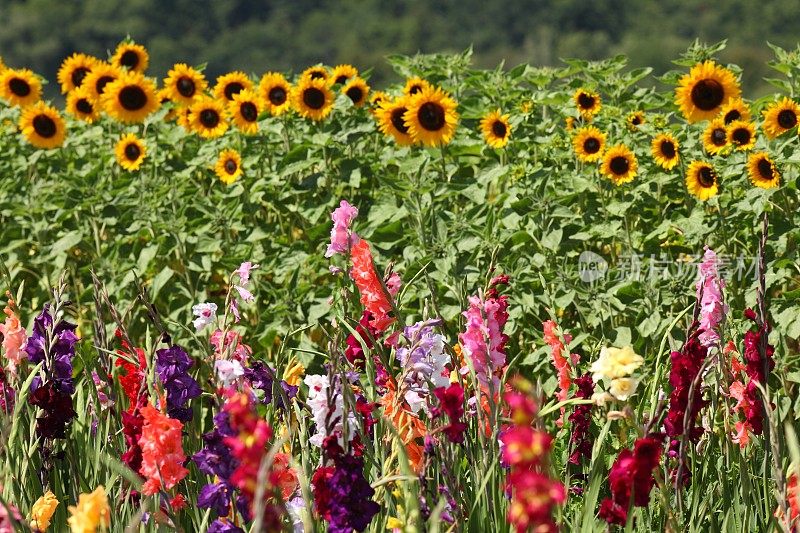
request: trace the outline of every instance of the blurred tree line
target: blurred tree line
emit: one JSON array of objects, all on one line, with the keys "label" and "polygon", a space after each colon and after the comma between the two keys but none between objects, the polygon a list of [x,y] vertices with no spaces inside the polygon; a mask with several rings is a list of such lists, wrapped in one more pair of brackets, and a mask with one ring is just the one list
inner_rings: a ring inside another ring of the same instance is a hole
[{"label": "blurred tree line", "polygon": [[710,42],[728,38],[729,43],[721,58],[744,68],[745,95],[755,98],[768,88],[761,79],[769,73],[765,62],[773,56],[765,41],[793,49],[798,39],[795,31],[800,25],[800,3],[795,0],[731,0],[724,2],[705,0],[437,0],[270,0],[0,0],[0,55],[8,65],[29,67],[51,80],[50,93],[55,92],[55,74],[63,58],[77,50],[105,58],[126,34],[147,47],[151,55],[150,73],[162,77],[173,63],[205,64],[210,78],[237,68],[258,75],[267,70],[298,71],[313,63],[352,63],[360,69],[373,68],[373,83],[395,81],[382,57],[394,53],[461,51],[473,44],[476,66],[494,67],[503,59],[508,67],[525,62],[537,65],[554,65],[563,57],[597,59],[620,53],[628,54],[632,66],[653,66],[657,75],[671,68],[671,61],[696,38]]}]

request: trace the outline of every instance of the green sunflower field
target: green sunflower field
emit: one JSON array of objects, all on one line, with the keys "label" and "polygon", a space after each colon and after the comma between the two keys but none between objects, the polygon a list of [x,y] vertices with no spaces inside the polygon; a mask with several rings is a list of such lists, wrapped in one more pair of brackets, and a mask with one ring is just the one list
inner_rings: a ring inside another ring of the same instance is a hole
[{"label": "green sunflower field", "polygon": [[371,85],[372,65],[312,65],[300,72],[236,72],[207,79],[204,66],[176,62],[164,78],[150,75],[148,49],[128,38],[103,58],[74,53],[53,73],[0,62],[0,283],[5,313],[0,324],[0,531],[350,532],[355,531],[795,531],[799,526],[800,308],[799,51],[772,46],[770,94],[753,100],[742,87],[742,69],[718,60],[726,43],[692,45],[664,75],[628,66],[624,55],[598,61],[565,58],[559,67],[516,66],[477,70],[466,53],[386,57],[400,84]]}]

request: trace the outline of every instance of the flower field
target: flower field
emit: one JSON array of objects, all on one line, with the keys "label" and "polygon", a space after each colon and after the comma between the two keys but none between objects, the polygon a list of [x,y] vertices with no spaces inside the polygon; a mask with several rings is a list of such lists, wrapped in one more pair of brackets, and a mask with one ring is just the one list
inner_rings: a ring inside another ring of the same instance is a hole
[{"label": "flower field", "polygon": [[126,40],[103,59],[75,53],[54,73],[38,73],[0,61],[0,276],[5,314],[0,325],[0,531],[298,531],[794,531],[800,528],[798,419],[800,415],[799,102],[800,52],[773,47],[774,93],[755,99],[741,89],[741,70],[716,59],[726,43],[692,45],[663,76],[628,67],[622,55],[602,61],[564,60],[563,66],[474,69],[465,53],[387,57],[399,83],[371,87],[368,67],[314,65],[299,73],[237,72],[207,80],[202,67],[176,63],[164,78],[148,74],[148,50]]}]

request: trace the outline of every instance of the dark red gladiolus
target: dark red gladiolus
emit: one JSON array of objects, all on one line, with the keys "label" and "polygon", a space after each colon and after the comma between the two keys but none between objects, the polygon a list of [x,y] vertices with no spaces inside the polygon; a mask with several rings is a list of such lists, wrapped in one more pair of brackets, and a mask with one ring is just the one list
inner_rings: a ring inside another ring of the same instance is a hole
[{"label": "dark red gladiolus", "polygon": [[443,430],[448,439],[454,443],[463,443],[466,429],[466,425],[462,420],[464,413],[464,391],[462,387],[459,383],[454,383],[447,387],[439,387],[433,391],[440,404],[432,409],[432,415],[436,418],[440,417],[445,413],[449,419],[449,423]]},{"label": "dark red gladiolus", "polygon": [[627,520],[628,510],[631,503],[638,507],[645,507],[649,504],[650,492],[655,483],[653,472],[659,463],[662,449],[662,437],[658,435],[652,435],[638,439],[635,443],[633,451],[626,449],[621,452],[615,461],[609,474],[609,483],[612,497],[602,500],[599,515],[610,524],[624,525]]},{"label": "dark red gladiolus", "polygon": [[[684,434],[684,421],[688,410],[688,420],[687,437],[694,442],[702,435],[702,428],[695,426],[699,410],[707,404],[701,397],[700,382],[697,378],[707,354],[707,347],[700,342],[699,336],[701,332],[695,323],[691,329],[692,333],[680,352],[676,351],[671,352],[671,365],[669,379],[672,389],[669,399],[669,409],[664,424],[667,434],[670,438],[670,456],[676,456],[680,445],[680,439]],[[689,395],[693,396],[691,406],[689,404]]]},{"label": "dark red gladiolus", "polygon": [[[572,428],[570,440],[573,450],[569,458],[569,463],[576,465],[580,465],[582,459],[591,457],[592,444],[589,432],[591,427],[591,414],[592,404],[584,404],[576,406],[573,412],[568,418]],[[574,382],[578,389],[574,397],[581,399],[590,399],[594,391],[594,384],[591,374],[587,373],[580,377],[575,379]]]}]

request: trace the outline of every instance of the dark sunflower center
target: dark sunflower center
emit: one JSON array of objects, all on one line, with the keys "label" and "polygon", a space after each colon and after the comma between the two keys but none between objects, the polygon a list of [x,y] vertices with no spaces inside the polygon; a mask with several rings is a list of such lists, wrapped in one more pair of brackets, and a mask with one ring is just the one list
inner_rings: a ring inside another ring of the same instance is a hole
[{"label": "dark sunflower center", "polygon": [[272,105],[278,106],[284,104],[287,99],[287,92],[283,87],[279,86],[275,86],[270,89],[268,93],[268,98]]},{"label": "dark sunflower center", "polygon": [[20,78],[12,78],[9,82],[9,87],[11,91],[15,96],[22,97],[28,96],[31,92],[31,87],[29,83],[25,80]]},{"label": "dark sunflower center", "polygon": [[704,111],[709,111],[714,109],[722,103],[724,96],[724,91],[723,87],[718,81],[711,79],[705,79],[697,82],[692,89],[691,94],[691,99],[693,104],[700,109]]},{"label": "dark sunflower center", "polygon": [[145,92],[141,87],[134,85],[125,86],[120,92],[118,99],[121,106],[128,111],[138,111],[145,107],[147,103],[147,96]]},{"label": "dark sunflower center", "polygon": [[597,153],[600,149],[600,142],[597,138],[593,137],[589,137],[584,141],[583,146],[584,152],[588,154],[593,154]]},{"label": "dark sunflower center", "polygon": [[727,135],[725,130],[721,128],[717,128],[712,131],[711,138],[712,143],[716,146],[724,146],[727,142]]},{"label": "dark sunflower center", "polygon": [[41,113],[40,115],[35,116],[32,122],[33,127],[38,136],[45,138],[51,138],[57,134],[57,127],[55,121],[50,117]]},{"label": "dark sunflower center", "polygon": [[797,123],[797,117],[794,111],[789,109],[784,109],[778,113],[777,121],[780,126],[785,129],[790,129],[794,127]]},{"label": "dark sunflower center", "polygon": [[612,172],[616,175],[622,175],[626,174],[629,170],[630,164],[627,158],[623,156],[616,156],[611,159],[609,166]]},{"label": "dark sunflower center", "polygon": [[72,71],[71,78],[72,84],[76,87],[80,87],[86,76],[89,74],[90,70],[85,67],[79,67]]},{"label": "dark sunflower center", "polygon": [[202,125],[206,128],[211,129],[215,128],[220,122],[220,116],[216,110],[210,109],[203,109],[199,114],[199,120]]},{"label": "dark sunflower center", "polygon": [[234,95],[235,95],[242,91],[245,87],[239,82],[231,82],[226,85],[224,91],[225,96],[228,100],[232,100]]},{"label": "dark sunflower center", "polygon": [[594,106],[595,102],[595,98],[591,95],[586,93],[580,93],[578,97],[578,102],[579,106],[583,109],[590,109]]},{"label": "dark sunflower center", "polygon": [[492,132],[496,137],[501,138],[505,138],[507,132],[507,128],[505,124],[501,121],[495,121],[492,125]]},{"label": "dark sunflower center", "polygon": [[133,162],[137,160],[141,156],[141,151],[138,145],[134,143],[129,143],[124,147],[124,152],[126,159]]},{"label": "dark sunflower center", "polygon": [[698,181],[704,188],[708,188],[713,186],[715,182],[716,177],[713,169],[707,166],[699,168],[698,175]]},{"label": "dark sunflower center", "polygon": [[176,86],[177,92],[184,97],[189,98],[193,97],[196,91],[196,86],[194,80],[188,77],[182,77],[177,80]]},{"label": "dark sunflower center", "polygon": [[234,160],[230,159],[229,159],[225,161],[224,167],[226,172],[231,175],[235,173],[237,169],[237,164]]},{"label": "dark sunflower center", "polygon": [[258,113],[256,105],[252,102],[246,101],[248,102],[243,102],[240,106],[240,114],[246,121],[251,122],[255,122],[258,117]]},{"label": "dark sunflower center", "polygon": [[741,118],[741,113],[738,111],[740,110],[732,109],[725,114],[724,119],[725,124],[728,124],[732,122]]},{"label": "dark sunflower center", "polygon": [[314,110],[319,110],[324,106],[325,102],[325,96],[322,90],[315,87],[309,87],[303,91],[303,101],[306,106]]},{"label": "dark sunflower center", "polygon": [[320,71],[312,71],[309,76],[311,80],[320,79],[325,79],[325,74]]},{"label": "dark sunflower center", "polygon": [[120,64],[130,69],[135,69],[139,65],[140,59],[139,54],[133,50],[129,50],[124,52],[120,58]]},{"label": "dark sunflower center", "polygon": [[346,91],[346,95],[350,98],[353,103],[359,103],[363,98],[363,90],[359,87],[351,87]]},{"label": "dark sunflower center", "polygon": [[93,107],[89,100],[85,98],[80,98],[76,103],[76,109],[80,112],[84,114],[91,114],[93,111]]},{"label": "dark sunflower center", "polygon": [[404,121],[403,117],[407,110],[404,106],[393,110],[391,114],[391,121],[394,127],[399,131],[404,134],[408,134],[408,129]]},{"label": "dark sunflower center", "polygon": [[661,141],[660,149],[661,153],[665,158],[670,159],[674,158],[676,154],[675,146],[674,146],[673,142],[668,140]]},{"label": "dark sunflower center", "polygon": [[345,75],[340,75],[335,79],[335,83],[338,84],[342,84],[346,83],[349,78]]},{"label": "dark sunflower center", "polygon": [[745,128],[736,128],[732,134],[732,140],[738,145],[748,145],[751,139],[751,135],[749,130]]},{"label": "dark sunflower center", "polygon": [[636,115],[634,115],[631,119],[631,123],[633,126],[637,126],[642,124],[642,119],[640,116]]},{"label": "dark sunflower center", "polygon": [[770,180],[774,179],[774,169],[772,164],[765,158],[763,158],[758,161],[757,168],[759,173],[763,179]]},{"label": "dark sunflower center", "polygon": [[98,95],[102,95],[107,84],[114,81],[115,78],[108,76],[101,76],[95,84],[95,88],[98,94]]},{"label": "dark sunflower center", "polygon": [[422,127],[429,131],[437,131],[443,128],[445,124],[445,113],[442,106],[433,102],[427,102],[420,106],[417,116]]},{"label": "dark sunflower center", "polygon": [[409,95],[413,95],[418,93],[422,91],[422,86],[420,85],[413,85],[409,90]]}]

